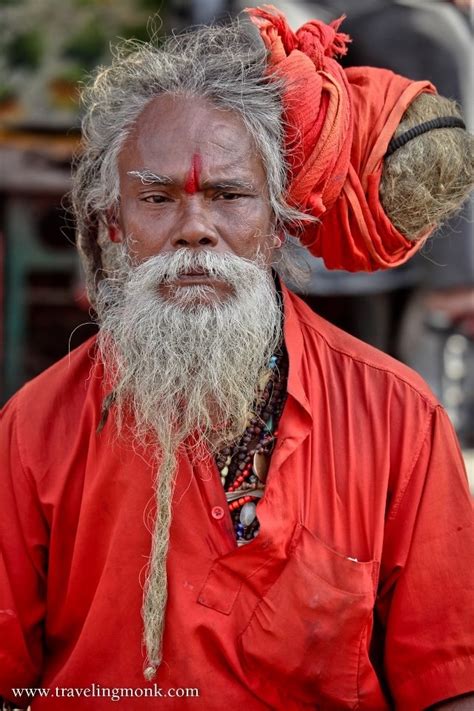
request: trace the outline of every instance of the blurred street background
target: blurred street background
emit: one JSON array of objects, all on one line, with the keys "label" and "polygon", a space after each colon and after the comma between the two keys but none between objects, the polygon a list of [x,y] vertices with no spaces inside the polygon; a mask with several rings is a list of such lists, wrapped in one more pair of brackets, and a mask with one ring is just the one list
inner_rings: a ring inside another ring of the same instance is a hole
[{"label": "blurred street background", "polygon": [[[231,0],[0,0],[0,405],[20,387],[95,332],[74,247],[75,233],[68,209],[71,161],[80,139],[79,85],[96,65],[111,62],[111,47],[119,38],[158,39],[171,30],[213,20],[220,21],[254,3]],[[474,280],[473,207],[472,200],[458,217],[445,224],[412,262],[397,269],[368,275],[326,271],[320,260],[306,256],[310,280],[301,295],[323,317],[410,365],[424,377],[447,410],[459,436],[474,490]],[[441,0],[323,0],[319,2],[274,1],[296,28],[312,17],[328,21],[346,14],[342,29],[354,38],[343,64],[382,66],[415,79],[429,78],[441,93],[460,102],[470,131],[474,128],[472,24],[468,2]]]}]

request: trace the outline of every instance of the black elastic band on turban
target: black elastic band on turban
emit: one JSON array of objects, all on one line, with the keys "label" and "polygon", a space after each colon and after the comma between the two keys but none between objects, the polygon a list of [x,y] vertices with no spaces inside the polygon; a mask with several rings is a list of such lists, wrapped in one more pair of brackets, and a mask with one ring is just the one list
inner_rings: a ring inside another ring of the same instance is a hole
[{"label": "black elastic band on turban", "polygon": [[445,128],[461,128],[465,129],[465,124],[461,118],[450,116],[444,117],[437,117],[422,123],[411,128],[390,141],[385,157],[389,156],[398,149],[414,138],[424,133],[434,129]]}]

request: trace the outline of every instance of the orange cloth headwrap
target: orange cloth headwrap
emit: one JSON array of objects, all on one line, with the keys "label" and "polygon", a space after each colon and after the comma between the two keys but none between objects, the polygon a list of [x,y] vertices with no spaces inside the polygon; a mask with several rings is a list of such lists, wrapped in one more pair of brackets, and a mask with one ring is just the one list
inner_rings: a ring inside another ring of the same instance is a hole
[{"label": "orange cloth headwrap", "polygon": [[328,268],[355,271],[368,271],[395,266],[404,262],[420,247],[424,240],[410,241],[395,229],[385,214],[379,198],[379,186],[384,156],[389,142],[407,107],[421,92],[435,92],[430,82],[414,82],[389,71],[367,67],[353,68],[345,71],[333,56],[346,54],[347,35],[337,32],[343,17],[329,24],[314,20],[303,25],[296,33],[291,30],[284,15],[269,4],[261,8],[246,9],[269,51],[269,69],[285,80],[284,105],[287,127],[286,142],[290,171],[288,190],[289,203],[319,219],[322,223],[307,223],[299,238],[315,256],[322,256]]}]

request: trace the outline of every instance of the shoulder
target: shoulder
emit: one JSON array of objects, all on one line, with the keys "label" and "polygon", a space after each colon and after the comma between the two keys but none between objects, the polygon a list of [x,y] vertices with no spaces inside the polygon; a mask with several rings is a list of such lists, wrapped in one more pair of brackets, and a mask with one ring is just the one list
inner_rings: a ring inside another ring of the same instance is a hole
[{"label": "shoulder", "polygon": [[38,463],[46,460],[48,451],[60,441],[64,447],[73,439],[79,423],[84,417],[84,413],[88,410],[91,421],[96,420],[100,409],[103,392],[102,367],[97,358],[95,338],[91,338],[38,376],[25,384],[6,404],[0,413],[1,429],[15,439],[18,447],[26,462]]},{"label": "shoulder", "polygon": [[92,337],[24,385],[11,399],[19,410],[26,408],[32,413],[39,411],[43,413],[51,410],[58,412],[65,403],[70,408],[72,402],[83,399],[87,390],[91,378],[97,377],[96,338]]},{"label": "shoulder", "polygon": [[317,368],[323,377],[331,375],[334,383],[344,384],[348,387],[356,388],[360,386],[367,395],[382,398],[392,394],[403,392],[424,404],[428,410],[436,408],[439,403],[427,384],[420,375],[407,366],[386,354],[343,331],[316,314],[297,296],[288,291],[288,297],[302,333],[304,344],[304,356],[310,369]]},{"label": "shoulder", "polygon": [[294,333],[301,333],[302,347],[299,375],[319,440],[327,443],[332,454],[337,453],[336,469],[339,479],[373,491],[382,486],[384,509],[393,517],[403,499],[408,486],[412,482],[412,501],[419,500],[425,479],[429,475],[439,482],[444,477],[459,477],[461,496],[465,495],[465,477],[458,444],[449,419],[428,386],[419,375],[403,364],[335,327],[315,314],[297,297],[289,294],[295,324]]}]

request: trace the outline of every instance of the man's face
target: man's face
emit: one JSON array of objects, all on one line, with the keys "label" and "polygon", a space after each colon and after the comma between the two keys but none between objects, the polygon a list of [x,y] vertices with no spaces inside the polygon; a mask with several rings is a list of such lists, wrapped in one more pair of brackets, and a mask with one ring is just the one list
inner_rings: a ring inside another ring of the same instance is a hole
[{"label": "man's face", "polygon": [[[118,224],[109,228],[114,241],[126,241],[132,260],[138,264],[153,256],[170,254],[179,249],[210,250],[215,253],[228,253],[252,260],[259,250],[268,266],[272,257],[272,217],[264,169],[251,137],[237,113],[216,109],[205,99],[163,95],[150,102],[138,119],[119,156],[120,207]],[[172,286],[173,290],[192,285],[209,285],[218,296],[225,296],[229,287],[215,278],[197,271],[180,276]],[[162,296],[166,297],[169,287],[161,287]]]}]

